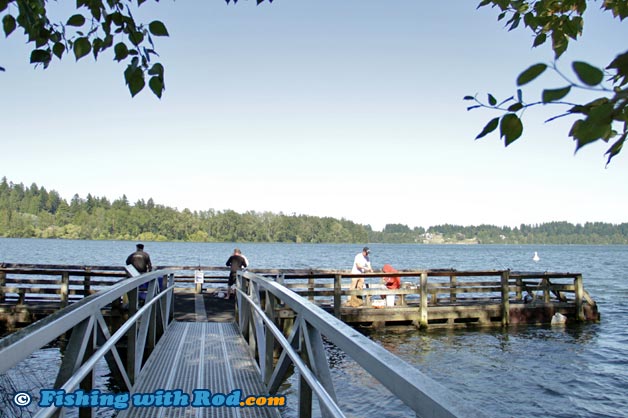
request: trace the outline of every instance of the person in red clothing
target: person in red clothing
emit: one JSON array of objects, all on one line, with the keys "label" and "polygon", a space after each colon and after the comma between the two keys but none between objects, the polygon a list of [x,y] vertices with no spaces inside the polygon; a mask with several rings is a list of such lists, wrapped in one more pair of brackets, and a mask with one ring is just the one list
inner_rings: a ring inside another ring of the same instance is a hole
[{"label": "person in red clothing", "polygon": [[[397,289],[401,288],[401,284],[399,276],[390,276],[388,277],[384,277],[383,280],[385,287],[390,290]],[[385,273],[394,273],[399,272],[389,264],[385,264],[381,270]]]}]

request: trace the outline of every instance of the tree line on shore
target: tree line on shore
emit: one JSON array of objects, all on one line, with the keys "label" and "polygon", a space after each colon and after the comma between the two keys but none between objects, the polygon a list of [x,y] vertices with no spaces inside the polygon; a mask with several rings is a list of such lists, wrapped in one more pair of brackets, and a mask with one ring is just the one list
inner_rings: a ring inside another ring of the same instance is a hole
[{"label": "tree line on shore", "polygon": [[53,190],[49,191],[34,184],[28,187],[10,182],[4,177],[0,182],[0,237],[115,240],[225,242],[356,243],[492,243],[517,244],[628,244],[628,223],[614,224],[595,222],[574,225],[567,222],[552,222],[535,225],[522,225],[518,227],[440,225],[425,228],[419,227],[412,228],[402,224],[387,224],[382,231],[374,231],[370,225],[361,225],[349,220],[303,215],[249,211],[241,214],[231,210],[218,211],[211,209],[204,211],[179,210],[155,203],[151,197],[145,202],[142,198],[132,205],[125,196],[110,202],[106,197],[96,197],[89,194],[84,199],[75,194],[69,203]]}]

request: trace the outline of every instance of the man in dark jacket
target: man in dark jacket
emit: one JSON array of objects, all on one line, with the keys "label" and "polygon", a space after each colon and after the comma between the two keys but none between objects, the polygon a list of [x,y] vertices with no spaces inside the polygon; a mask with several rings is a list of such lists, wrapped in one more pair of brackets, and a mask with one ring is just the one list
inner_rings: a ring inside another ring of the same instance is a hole
[{"label": "man in dark jacket", "polygon": [[144,252],[144,245],[140,243],[136,245],[136,251],[128,256],[126,260],[126,265],[133,265],[140,274],[145,273],[152,270],[152,265],[150,257],[148,253]]},{"label": "man in dark jacket", "polygon": [[226,263],[226,266],[230,267],[230,274],[228,282],[227,294],[225,300],[229,298],[232,292],[232,286],[236,283],[237,273],[240,269],[247,267],[247,262],[245,258],[241,254],[241,252],[237,247],[234,251],[233,255],[230,256]]}]

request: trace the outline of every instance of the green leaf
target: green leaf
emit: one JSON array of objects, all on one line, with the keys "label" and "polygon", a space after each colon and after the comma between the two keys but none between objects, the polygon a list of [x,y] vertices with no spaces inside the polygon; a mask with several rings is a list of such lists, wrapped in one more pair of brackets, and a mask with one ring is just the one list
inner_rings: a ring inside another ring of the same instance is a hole
[{"label": "green leaf", "polygon": [[129,52],[127,46],[122,42],[120,42],[115,45],[114,50],[115,55],[113,59],[119,62],[127,58],[129,54]]},{"label": "green leaf", "polygon": [[35,64],[42,63],[45,67],[49,63],[51,59],[51,55],[49,50],[36,49],[31,52],[30,61],[31,64]]},{"label": "green leaf", "polygon": [[163,78],[164,70],[164,69],[163,65],[159,63],[155,63],[148,72],[149,75],[155,76],[159,76]]},{"label": "green leaf", "polygon": [[534,65],[533,65],[524,71],[518,76],[517,81],[517,85],[520,86],[524,85],[532,81],[542,74],[547,68],[547,64],[539,63]]},{"label": "green leaf", "polygon": [[60,59],[61,59],[65,51],[65,45],[59,42],[58,42],[54,44],[52,50],[55,56],[56,56]]},{"label": "green leaf", "polygon": [[138,66],[134,63],[128,65],[124,73],[126,83],[133,98],[137,94],[143,89],[145,85],[144,74],[141,68],[137,67]]},{"label": "green leaf", "polygon": [[620,87],[628,83],[628,52],[618,55],[609,65],[606,69],[615,69],[617,73],[613,78],[615,82],[619,82]]},{"label": "green leaf", "polygon": [[66,25],[71,26],[79,27],[84,25],[86,20],[85,19],[83,15],[79,14],[76,14],[72,16],[67,20]]},{"label": "green leaf", "polygon": [[497,100],[495,98],[492,94],[488,94],[488,102],[491,106],[495,106],[497,104]]},{"label": "green leaf", "polygon": [[161,98],[164,87],[163,80],[160,76],[155,76],[150,78],[149,82],[149,86],[152,92],[159,98]]},{"label": "green leaf", "polygon": [[4,16],[3,21],[3,27],[5,34],[6,38],[7,37],[16,29],[16,21],[15,19],[12,15],[8,14]]},{"label": "green leaf", "polygon": [[628,134],[624,133],[608,150],[605,154],[609,156],[606,165],[610,164],[611,161],[613,157],[617,155],[622,150],[623,146],[624,143]]},{"label": "green leaf", "polygon": [[519,117],[513,113],[508,113],[502,117],[500,124],[500,137],[504,138],[505,142],[505,146],[508,146],[516,140],[521,136],[523,130],[523,126],[521,121]]},{"label": "green leaf", "polygon": [[510,112],[516,112],[522,109],[524,106],[521,102],[517,102],[509,107],[508,110]]},{"label": "green leaf", "polygon": [[476,136],[476,140],[481,138],[492,132],[498,127],[499,120],[498,116],[490,121],[488,123],[483,129],[481,133]]},{"label": "green leaf", "polygon": [[8,6],[8,0],[0,0],[0,12],[4,11]]},{"label": "green leaf", "polygon": [[577,141],[576,152],[584,146],[597,140],[606,138],[606,142],[610,137],[612,130],[610,124],[603,124],[595,123],[588,118],[583,120],[577,120],[572,126],[569,135]]},{"label": "green leaf", "polygon": [[156,36],[169,36],[169,34],[167,30],[165,25],[160,21],[154,21],[149,24],[149,29],[150,33]]},{"label": "green leaf", "polygon": [[143,41],[144,39],[144,35],[143,33],[138,31],[134,31],[134,32],[129,33],[128,38],[131,42],[132,44],[136,46],[140,45]]},{"label": "green leaf", "polygon": [[94,57],[96,61],[100,52],[103,48],[103,40],[100,38],[95,38],[92,43],[92,50]]},{"label": "green leaf", "polygon": [[77,39],[74,43],[73,48],[74,54],[77,61],[91,52],[91,44],[88,38],[82,37]]},{"label": "green leaf", "polygon": [[534,41],[533,43],[533,47],[537,47],[537,46],[541,45],[546,42],[547,36],[545,33],[542,33],[537,36],[536,36]]},{"label": "green leaf", "polygon": [[602,82],[604,75],[602,71],[598,68],[591,65],[585,62],[575,61],[577,62],[573,62],[572,67],[574,71],[580,80],[585,84],[592,86],[598,85]]},{"label": "green leaf", "polygon": [[567,36],[565,36],[563,32],[555,29],[552,33],[552,49],[554,49],[555,59],[557,59],[567,50],[568,46],[568,40]]},{"label": "green leaf", "polygon": [[543,103],[549,103],[555,101],[560,100],[566,96],[571,90],[571,85],[563,88],[557,89],[547,89],[543,91],[542,95],[542,99]]}]

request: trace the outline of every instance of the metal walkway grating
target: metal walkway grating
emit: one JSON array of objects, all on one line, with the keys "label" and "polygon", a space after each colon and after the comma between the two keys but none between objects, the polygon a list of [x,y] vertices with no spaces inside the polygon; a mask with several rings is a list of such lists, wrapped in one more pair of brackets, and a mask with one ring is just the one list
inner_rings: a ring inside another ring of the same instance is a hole
[{"label": "metal walkway grating", "polygon": [[[246,344],[239,333],[235,323],[193,322],[178,322],[174,321],[149,358],[133,389],[133,393],[154,393],[159,390],[170,391],[179,390],[184,394],[189,394],[192,402],[193,390],[206,389],[214,393],[229,394],[232,390],[241,389],[243,396],[266,394],[257,367],[251,358]],[[196,406],[178,407],[133,407],[120,412],[117,418],[253,418],[257,417],[264,418],[281,417],[277,407],[200,407]]]}]

